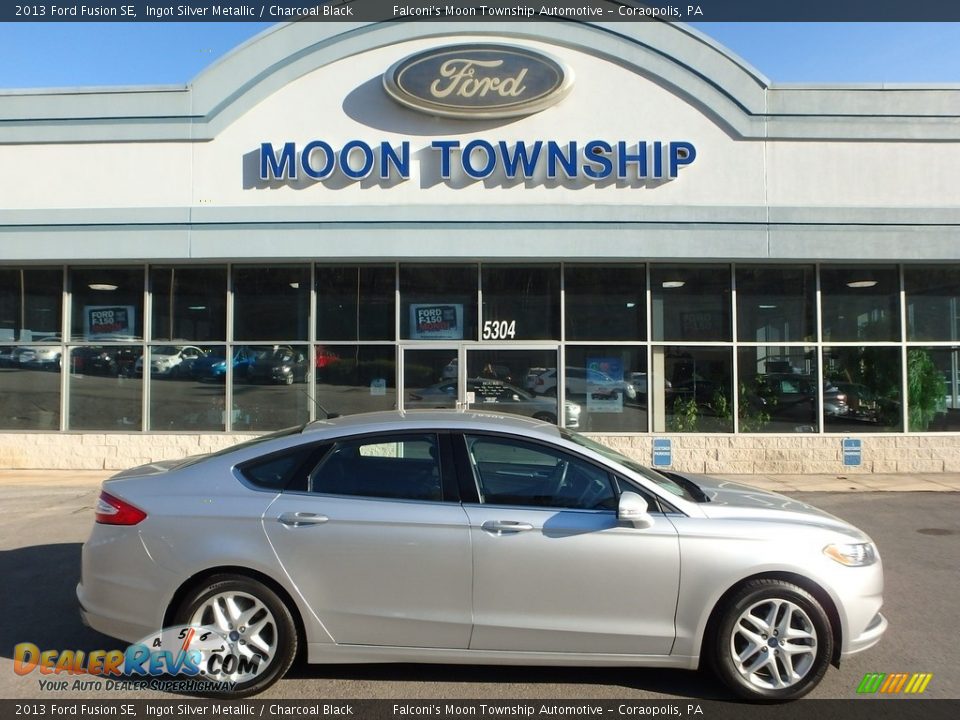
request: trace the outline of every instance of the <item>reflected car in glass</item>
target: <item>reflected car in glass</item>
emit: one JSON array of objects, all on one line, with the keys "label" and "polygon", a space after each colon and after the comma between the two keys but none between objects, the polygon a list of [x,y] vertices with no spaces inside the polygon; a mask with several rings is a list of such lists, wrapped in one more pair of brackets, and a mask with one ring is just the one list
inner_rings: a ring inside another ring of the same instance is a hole
[{"label": "reflected car in glass", "polygon": [[83,548],[78,598],[84,620],[98,631],[130,642],[153,636],[162,628],[190,625],[223,638],[217,663],[198,647],[196,658],[206,679],[228,683],[210,693],[235,698],[258,693],[283,676],[299,654],[312,663],[402,662],[711,668],[735,695],[752,700],[785,700],[802,696],[817,685],[829,666],[878,643],[888,624],[880,612],[884,575],[876,546],[864,532],[837,518],[785,496],[711,478],[661,474],[572,431],[518,416],[472,411],[393,411],[320,421],[261,437],[215,454],[133,468],[104,481],[91,534]]},{"label": "reflected car in glass", "polygon": [[[223,382],[226,376],[227,362],[222,348],[211,351],[202,357],[192,361],[190,365],[190,372],[193,379],[200,381],[216,381]],[[246,347],[239,347],[234,350],[232,362],[234,378],[246,379],[256,356]]]},{"label": "reflected car in glass", "polygon": [[[11,355],[11,360],[23,367],[56,370],[62,367],[62,348],[58,345],[26,345],[18,348]],[[61,340],[59,335],[54,335],[43,338],[42,342],[57,343]]]},{"label": "reflected car in glass", "polygon": [[[501,380],[484,378],[472,378],[467,380],[467,391],[475,394],[475,405],[482,406],[484,410],[522,415],[554,424],[557,424],[557,404],[555,398],[538,397]],[[410,392],[405,403],[406,409],[431,409],[452,407],[457,395],[457,381],[447,381]],[[579,428],[581,406],[571,401],[565,401],[565,425],[569,428]]]},{"label": "reflected car in glass", "polygon": [[269,383],[290,385],[294,383],[306,382],[308,378],[308,361],[303,353],[288,346],[279,346],[255,352],[255,357],[247,372],[247,379],[254,383]]},{"label": "reflected car in glass", "polygon": [[[566,395],[577,397],[586,397],[588,393],[600,396],[620,397],[631,400],[636,399],[637,391],[632,383],[621,379],[616,379],[601,371],[592,368],[569,367],[565,368],[565,379]],[[532,391],[538,395],[557,396],[557,372],[555,368],[550,368],[532,380]]]},{"label": "reflected car in glass", "polygon": [[[206,354],[202,349],[194,346],[174,346],[159,346],[150,348],[150,372],[154,375],[174,378],[189,376],[192,363]],[[139,376],[143,374],[143,356],[136,360],[134,368],[134,373]]]}]

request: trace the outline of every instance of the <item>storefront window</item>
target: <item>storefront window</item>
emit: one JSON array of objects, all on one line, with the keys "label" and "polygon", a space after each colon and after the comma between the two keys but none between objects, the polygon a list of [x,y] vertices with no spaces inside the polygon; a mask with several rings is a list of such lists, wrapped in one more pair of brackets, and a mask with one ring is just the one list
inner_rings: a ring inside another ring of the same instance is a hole
[{"label": "storefront window", "polygon": [[896,341],[900,339],[899,284],[898,270],[896,266],[852,266],[821,267],[821,296],[823,336],[824,341]]},{"label": "storefront window", "polygon": [[141,427],[142,410],[141,406],[142,390],[142,380],[136,377],[135,368],[142,351],[142,345],[92,345],[71,348],[69,352],[69,378],[70,406],[68,430],[85,430],[140,431]]},{"label": "storefront window", "polygon": [[0,430],[58,430],[60,423],[60,364],[61,348],[57,345],[20,346],[14,345],[0,346]]},{"label": "storefront window", "polygon": [[82,268],[71,268],[69,274],[72,299],[72,318],[71,339],[78,340],[106,342],[143,339],[143,313],[144,269],[140,267],[105,267],[100,269]]},{"label": "storefront window", "polygon": [[399,272],[401,307],[400,320],[402,339],[427,340],[477,340],[477,265],[466,265],[401,265]]},{"label": "storefront window", "polygon": [[349,415],[359,413],[394,409],[397,405],[396,382],[396,350],[393,346],[373,345],[316,345],[315,349],[316,387],[316,418],[321,419],[335,415]]},{"label": "storefront window", "polygon": [[738,340],[745,342],[784,342],[811,341],[816,339],[815,310],[815,279],[813,266],[738,266],[736,270]]},{"label": "storefront window", "polygon": [[652,348],[653,363],[651,370],[654,384],[651,411],[653,432],[733,432],[732,351],[728,348],[660,346]]},{"label": "storefront window", "polygon": [[172,267],[151,267],[150,279],[152,295],[152,337],[157,340],[226,341],[226,283],[227,275],[225,267],[198,267],[172,266]]},{"label": "storefront window", "polygon": [[864,347],[826,347],[823,352],[824,380],[824,429],[829,432],[895,432],[903,430],[901,390],[902,378],[901,350],[897,347],[868,346]]},{"label": "storefront window", "polygon": [[317,266],[315,273],[317,300],[317,338],[323,340],[393,340],[395,336],[395,319],[396,273],[394,265],[352,265],[348,266]]},{"label": "storefront window", "polygon": [[0,269],[0,343],[18,341],[60,341],[62,309],[62,295],[63,273],[60,268],[11,269]]},{"label": "storefront window", "polygon": [[156,431],[223,431],[225,427],[225,394],[222,382],[208,382],[209,359],[222,360],[224,351],[223,346],[169,345],[153,345],[148,348],[148,356],[135,364],[135,376],[150,375],[150,416],[149,429]]},{"label": "storefront window", "polygon": [[308,420],[310,400],[307,385],[311,374],[307,345],[257,345],[236,349],[233,360],[233,429],[259,431],[279,429],[303,423]]},{"label": "storefront window", "polygon": [[647,432],[648,380],[646,364],[646,352],[643,347],[621,346],[567,346],[564,380],[567,400],[578,404],[581,408],[579,429],[588,432]]},{"label": "storefront window", "polygon": [[960,351],[955,347],[910,348],[907,353],[908,379],[909,430],[914,432],[937,431],[960,431]]},{"label": "storefront window", "polygon": [[651,270],[653,340],[710,341],[723,341],[731,339],[730,304],[730,268],[725,265],[655,265]]},{"label": "storefront window", "polygon": [[634,341],[646,339],[646,282],[644,265],[565,265],[564,286],[566,333],[566,340],[613,340]]},{"label": "storefront window", "polygon": [[[807,347],[753,346],[740,348],[738,354],[739,432],[818,432],[817,387],[819,380],[816,349]],[[825,404],[836,401],[829,393],[824,393]]]},{"label": "storefront window", "polygon": [[934,341],[953,341],[960,340],[960,266],[907,266],[904,271],[907,313],[907,331],[909,340]]},{"label": "storefront window", "polygon": [[500,341],[554,339],[560,338],[560,270],[558,265],[505,266],[489,264],[483,266],[481,285],[483,303],[482,324],[480,330],[480,339],[486,341]]},{"label": "storefront window", "polygon": [[241,341],[286,340],[307,340],[310,293],[310,270],[305,266],[285,266],[265,267],[242,266],[234,268],[233,292],[234,296],[234,339]]},{"label": "storefront window", "polygon": [[[467,352],[467,371],[466,388],[468,393],[473,393],[473,402],[469,407],[500,413],[516,414],[556,424],[559,420],[556,384],[557,352],[552,349],[491,350],[471,347]],[[574,428],[579,427],[580,405],[574,401],[565,402],[564,415],[566,426]]]}]

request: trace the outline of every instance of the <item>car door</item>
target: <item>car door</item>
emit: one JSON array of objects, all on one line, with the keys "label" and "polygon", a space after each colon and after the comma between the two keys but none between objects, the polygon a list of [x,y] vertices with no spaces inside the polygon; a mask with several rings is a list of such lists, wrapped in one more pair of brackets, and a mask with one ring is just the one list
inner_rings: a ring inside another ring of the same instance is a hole
[{"label": "car door", "polygon": [[679,578],[679,545],[676,530],[666,517],[655,513],[652,527],[640,529],[616,521],[617,489],[615,477],[604,468],[568,451],[523,438],[486,434],[457,436],[458,469],[476,483],[477,495],[474,502],[465,502],[473,545],[474,589],[474,627],[470,648],[480,650],[667,655],[672,650]]},{"label": "car door", "polygon": [[450,459],[449,440],[445,435],[429,432],[377,435],[343,439],[332,444],[307,479],[306,492],[283,492],[264,515],[264,529],[286,571],[336,643],[411,647],[466,648],[470,637],[472,568],[468,522],[453,483],[446,481]]}]

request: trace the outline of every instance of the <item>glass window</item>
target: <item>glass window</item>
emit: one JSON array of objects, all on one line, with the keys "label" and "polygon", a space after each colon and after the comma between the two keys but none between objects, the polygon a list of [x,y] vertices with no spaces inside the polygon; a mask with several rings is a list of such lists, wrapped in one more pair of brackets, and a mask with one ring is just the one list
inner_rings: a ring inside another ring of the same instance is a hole
[{"label": "glass window", "polygon": [[480,339],[490,341],[515,340],[554,339],[560,338],[560,274],[558,265],[515,266],[483,265],[481,283],[483,306],[482,325],[480,329]]},{"label": "glass window", "polygon": [[225,427],[225,391],[221,384],[200,381],[204,379],[218,379],[210,377],[212,365],[223,361],[224,350],[223,346],[155,345],[148,348],[148,358],[138,358],[135,367],[135,375],[142,376],[145,364],[151,377],[150,406],[150,430],[224,431]]},{"label": "glass window", "polygon": [[309,382],[310,370],[307,345],[263,345],[237,348],[234,358],[232,429],[257,431],[283,428],[303,423],[308,420],[311,401],[305,383]]},{"label": "glass window", "polygon": [[345,415],[382,410],[389,410],[397,407],[396,379],[396,349],[392,346],[334,345],[316,345],[315,349],[316,387],[316,417],[321,419],[335,415]]},{"label": "glass window", "polygon": [[739,432],[818,432],[817,396],[817,384],[819,380],[816,349],[812,348],[783,346],[742,347],[738,350],[739,396]]},{"label": "glass window", "polygon": [[350,266],[317,266],[315,273],[317,300],[317,338],[323,340],[395,340],[395,267],[391,265],[354,265]]},{"label": "glass window", "polygon": [[908,384],[909,430],[914,432],[933,431],[960,431],[960,351],[955,347],[926,347],[908,349]]},{"label": "glass window", "polygon": [[309,283],[310,270],[304,266],[258,267],[234,267],[234,339],[243,341],[261,340],[307,340],[310,292]]},{"label": "glass window", "polygon": [[[567,401],[580,406],[579,430],[594,432],[646,432],[648,400],[646,353],[644,347],[608,346],[568,346],[566,352],[565,385]],[[549,386],[552,380],[555,393],[555,375],[544,379],[544,385]]]},{"label": "glass window", "polygon": [[227,272],[225,267],[194,267],[172,266],[170,267],[151,267],[152,313],[152,337],[159,340],[226,341],[226,286]]},{"label": "glass window", "polygon": [[946,341],[960,340],[960,266],[907,266],[904,271],[907,312],[907,331],[909,340]]},{"label": "glass window", "polygon": [[70,348],[69,356],[69,391],[70,395],[68,428],[72,430],[140,431],[142,426],[142,380],[135,378],[135,365],[142,352],[140,345],[122,346],[95,345]]},{"label": "glass window", "polygon": [[418,409],[453,408],[458,401],[457,386],[459,367],[456,348],[444,349],[424,349],[407,347],[404,351],[403,380],[405,409]]},{"label": "glass window", "polygon": [[727,265],[656,265],[651,268],[653,340],[679,340],[722,341],[731,339],[730,314],[730,271]]},{"label": "glass window", "polygon": [[487,436],[465,436],[482,503],[490,505],[526,506],[594,510],[616,510],[617,498],[608,472],[575,456],[542,446],[510,438],[499,438]]},{"label": "glass window", "polygon": [[813,266],[746,266],[738,265],[736,269],[738,340],[746,342],[784,342],[811,341],[816,339],[815,310],[815,278]]},{"label": "glass window", "polygon": [[272,454],[265,458],[256,459],[240,466],[240,472],[254,486],[267,490],[281,490],[304,489],[305,475],[303,469],[308,459],[320,450],[317,445],[304,445],[293,449]]},{"label": "glass window", "polygon": [[653,364],[651,370],[654,383],[651,411],[653,432],[733,432],[732,373],[732,352],[729,348],[668,346],[652,348]]},{"label": "glass window", "polygon": [[69,273],[72,298],[72,323],[71,336],[73,340],[103,341],[142,339],[144,272],[143,267],[107,267],[103,268],[71,268]]},{"label": "glass window", "polygon": [[[557,362],[557,352],[551,349],[535,350],[490,350],[467,348],[467,392],[474,392],[474,403],[469,407],[501,413],[517,414],[556,424],[558,420],[556,392],[550,393],[544,385],[537,385],[536,380],[552,369],[555,373]],[[580,408],[576,403],[566,402],[564,423],[569,427],[579,427]]]},{"label": "glass window", "polygon": [[310,476],[311,492],[373,498],[430,501],[442,501],[442,491],[438,444],[435,434],[384,436],[339,442]]},{"label": "glass window", "polygon": [[646,340],[646,283],[644,265],[619,265],[566,265],[564,284],[566,331],[566,340]]},{"label": "glass window", "polygon": [[401,305],[401,337],[405,339],[428,340],[477,340],[477,265],[401,265],[399,274]]},{"label": "glass window", "polygon": [[899,286],[897,266],[851,266],[821,267],[821,302],[823,317],[823,341],[895,341],[900,339]]},{"label": "glass window", "polygon": [[62,295],[63,274],[60,268],[16,269],[0,268],[0,343],[17,341],[32,342],[61,341]]},{"label": "glass window", "polygon": [[824,379],[824,414],[825,430],[829,432],[896,432],[902,430],[901,350],[897,347],[825,347],[823,353]]},{"label": "glass window", "polygon": [[58,430],[60,425],[60,394],[61,347],[56,345],[21,346],[6,345],[0,348],[0,430]]}]

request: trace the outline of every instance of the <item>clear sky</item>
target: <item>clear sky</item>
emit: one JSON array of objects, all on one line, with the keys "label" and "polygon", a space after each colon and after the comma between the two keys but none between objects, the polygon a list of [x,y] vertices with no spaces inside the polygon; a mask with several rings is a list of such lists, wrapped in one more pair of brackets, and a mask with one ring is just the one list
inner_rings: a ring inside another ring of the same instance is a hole
[{"label": "clear sky", "polygon": [[[128,85],[185,84],[216,59],[271,25],[267,23],[157,23],[0,23],[0,88],[26,88]],[[693,25],[736,53],[776,83],[960,83],[960,23],[701,23]]]}]

